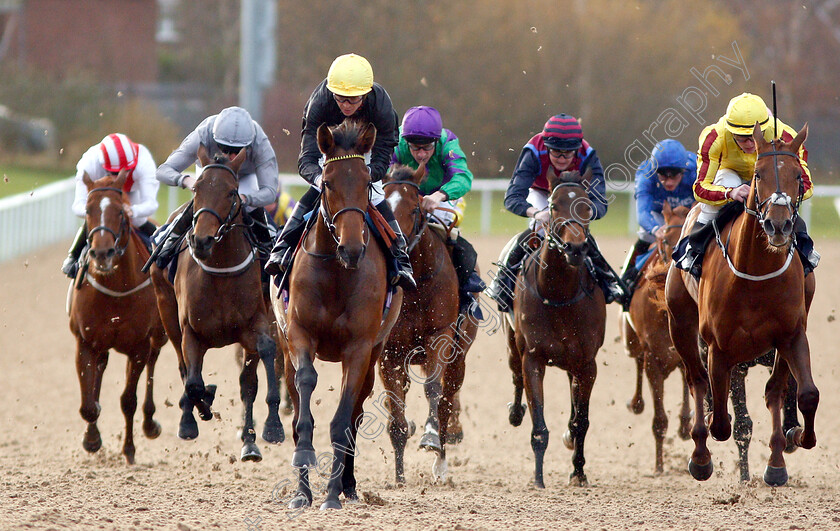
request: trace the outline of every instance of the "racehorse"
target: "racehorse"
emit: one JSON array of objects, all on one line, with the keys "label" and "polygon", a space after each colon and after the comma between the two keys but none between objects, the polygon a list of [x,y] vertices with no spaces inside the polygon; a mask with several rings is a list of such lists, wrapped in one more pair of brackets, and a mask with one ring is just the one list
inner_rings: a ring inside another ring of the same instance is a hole
[{"label": "racehorse", "polygon": [[[691,434],[696,445],[689,462],[689,471],[696,480],[707,480],[714,468],[706,441],[710,432],[716,440],[727,440],[732,432],[725,401],[730,389],[730,372],[736,364],[753,360],[775,347],[777,357],[765,390],[765,401],[771,415],[770,457],[764,473],[764,481],[771,486],[785,485],[788,478],[783,452],[788,442],[809,449],[816,445],[814,421],[820,395],[811,375],[809,347],[806,334],[807,314],[815,289],[814,275],[804,276],[802,264],[795,256],[793,229],[803,192],[798,152],[807,135],[807,124],[790,143],[779,140],[766,142],[757,124],[753,134],[758,155],[745,209],[747,213],[716,232],[717,245],[712,245],[706,254],[699,282],[672,266],[665,281],[671,338],[686,367],[687,378],[694,400],[695,417]],[[804,428],[797,427],[785,434],[782,429],[781,413],[783,397],[791,372],[797,383],[797,400],[804,419]],[[702,364],[696,340],[697,331],[708,346],[708,372]],[[709,426],[704,420],[703,399],[711,387],[712,411]],[[690,214],[683,232],[687,232],[699,211],[695,208]]]},{"label": "racehorse", "polygon": [[[424,162],[414,172],[408,166],[394,166],[384,182],[385,195],[408,241],[409,254],[418,289],[405,294],[399,317],[392,330],[379,363],[380,375],[387,394],[386,405],[389,412],[389,433],[395,452],[396,483],[405,483],[404,466],[404,452],[407,440],[412,431],[405,417],[405,396],[412,379],[423,384],[429,405],[429,412],[419,446],[437,454],[432,470],[435,478],[446,479],[447,467],[445,445],[447,441],[456,393],[460,390],[464,378],[466,353],[477,333],[477,320],[459,314],[458,282],[452,261],[442,235],[429,227],[429,219],[421,207],[420,185],[426,174]],[[426,378],[414,374],[411,365],[422,365]]]},{"label": "racehorse", "polygon": [[522,390],[525,389],[532,420],[531,445],[535,455],[535,487],[544,488],[543,461],[549,435],[544,418],[543,380],[546,366],[556,366],[568,371],[571,392],[571,416],[563,440],[566,447],[573,450],[572,461],[574,469],[570,477],[570,484],[581,486],[589,485],[584,470],[584,441],[589,425],[589,402],[597,371],[595,357],[605,337],[606,309],[604,295],[585,266],[590,221],[593,210],[584,185],[588,178],[589,171],[582,177],[576,172],[565,172],[561,177],[551,176],[549,183],[552,190],[549,200],[551,224],[539,250],[525,259],[514,292],[513,318],[505,318],[510,367],[513,373],[514,401],[510,406],[509,422],[516,427],[521,423],[525,409],[521,402]]},{"label": "racehorse", "polygon": [[284,338],[281,342],[285,355],[285,377],[294,404],[293,435],[296,445],[291,465],[298,470],[298,490],[288,506],[295,508],[311,506],[313,499],[308,470],[318,465],[312,441],[314,424],[310,403],[318,377],[314,365],[314,358],[329,362],[340,362],[342,367],[341,398],[330,428],[333,457],[326,498],[321,509],[338,509],[342,507],[339,497],[343,492],[346,501],[358,501],[354,468],[357,429],[363,415],[363,403],[373,389],[376,363],[390,331],[397,319],[402,298],[400,289],[391,298],[387,287],[385,255],[378,245],[369,245],[372,231],[365,222],[368,209],[371,178],[364,156],[373,146],[377,129],[371,124],[347,120],[332,129],[323,123],[317,131],[318,145],[325,157],[320,205],[312,229],[304,235],[289,274],[288,303],[275,282],[271,287],[274,310]]},{"label": "racehorse", "polygon": [[161,432],[161,426],[153,417],[155,410],[153,395],[154,368],[160,351],[167,338],[154,302],[154,295],[148,276],[139,270],[149,255],[137,232],[132,230],[129,212],[130,204],[122,189],[129,173],[124,170],[114,177],[107,175],[94,183],[85,172],[83,180],[88,189],[85,224],[89,227],[87,263],[77,275],[70,305],[70,328],[76,338],[77,346],[76,365],[82,396],[80,414],[88,423],[82,446],[90,453],[97,452],[103,443],[96,423],[101,409],[99,399],[103,374],[108,361],[109,348],[127,355],[126,384],[121,399],[121,408],[125,418],[126,430],[122,451],[129,465],[135,462],[135,448],[133,438],[133,420],[137,405],[137,386],[142,370],[146,367],[146,393],[143,408],[143,431],[148,438],[155,439]]},{"label": "racehorse", "polygon": [[193,415],[193,407],[197,408],[202,421],[213,418],[211,408],[216,386],[205,386],[201,373],[204,355],[208,349],[239,343],[245,350],[245,361],[240,374],[240,392],[245,411],[243,422],[241,460],[246,461],[260,461],[262,457],[255,441],[253,406],[257,391],[257,367],[261,359],[266,370],[268,415],[262,436],[269,443],[281,443],[285,437],[278,411],[280,398],[274,364],[276,348],[271,335],[271,319],[261,285],[259,263],[242,217],[244,205],[238,191],[237,173],[246,155],[244,148],[232,161],[221,155],[211,159],[202,144],[197,153],[202,171],[195,185],[194,211],[191,231],[187,239],[188,252],[181,252],[177,258],[177,267],[173,284],[166,278],[167,272],[154,265],[151,270],[161,316],[178,355],[180,373],[185,385],[185,391],[180,401],[182,412],[178,434],[180,438],[189,440],[198,437],[198,426]]},{"label": "racehorse", "polygon": [[[652,426],[655,443],[655,474],[663,473],[663,444],[668,425],[668,420],[664,405],[664,381],[677,368],[684,374],[682,363],[674,348],[669,334],[667,310],[665,306],[664,295],[665,280],[673,249],[679,240],[679,236],[689,209],[682,205],[673,210],[666,201],[663,206],[664,234],[657,236],[654,248],[639,272],[639,279],[631,300],[629,311],[620,313],[619,326],[625,349],[630,357],[634,358],[637,368],[635,393],[626,406],[632,412],[639,415],[645,409],[642,394],[643,373],[647,375],[653,402],[654,412]],[[683,439],[688,439],[691,419],[688,387],[683,376],[683,393],[678,434]]]}]

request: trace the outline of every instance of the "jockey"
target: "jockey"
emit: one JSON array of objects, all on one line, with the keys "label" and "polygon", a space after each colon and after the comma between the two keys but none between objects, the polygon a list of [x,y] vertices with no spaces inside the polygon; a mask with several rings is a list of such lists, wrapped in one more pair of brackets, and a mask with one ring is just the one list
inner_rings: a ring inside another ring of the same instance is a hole
[{"label": "jockey", "polygon": [[333,127],[340,124],[348,117],[373,124],[376,128],[376,137],[371,152],[366,157],[372,180],[371,191],[371,202],[382,215],[396,235],[395,243],[388,250],[397,264],[398,270],[393,280],[405,288],[416,288],[409,259],[406,250],[406,241],[383,194],[381,180],[387,171],[392,153],[397,142],[397,130],[398,118],[388,94],[382,86],[374,82],[372,67],[365,58],[355,54],[346,54],[334,59],[327,76],[314,90],[304,108],[301,147],[298,163],[299,174],[312,186],[298,201],[292,215],[279,235],[266,267],[266,273],[277,275],[285,271],[291,263],[293,255],[305,227],[304,216],[313,210],[319,198],[324,158],[317,144],[317,130],[323,123]]},{"label": "jockey", "polygon": [[[716,218],[719,210],[728,203],[737,202],[744,203],[748,196],[757,158],[755,141],[752,136],[757,122],[767,142],[779,137],[784,142],[791,142],[798,132],[778,120],[774,120],[762,98],[751,93],[744,93],[731,99],[728,105],[726,114],[716,123],[705,128],[699,137],[698,172],[693,188],[695,197],[701,203],[701,210],[691,234],[681,240],[674,252],[673,258],[677,267],[689,272],[699,280],[706,246],[714,234],[711,221]],[[813,243],[801,217],[797,217],[793,230],[796,236],[796,247],[800,255],[806,275],[817,266],[820,256],[813,248]],[[803,145],[799,150],[799,161],[802,168],[803,199],[808,199],[813,193],[810,171],[807,164],[807,151]],[[726,208],[718,223],[726,223],[730,218],[729,212],[740,213]]]},{"label": "jockey", "polygon": [[667,139],[658,143],[654,148],[649,159],[640,165],[635,176],[635,194],[637,213],[640,226],[638,233],[638,239],[627,257],[621,274],[621,278],[631,295],[640,268],[636,268],[636,259],[648,251],[651,244],[664,233],[664,219],[662,214],[663,206],[666,201],[672,209],[681,206],[691,207],[694,202],[693,186],[696,176],[696,160],[693,153],[689,153],[679,141],[672,139]]},{"label": "jockey", "polygon": [[[516,215],[532,218],[528,229],[510,240],[503,249],[499,259],[500,268],[488,291],[488,295],[497,301],[500,311],[510,311],[512,307],[513,284],[522,261],[528,251],[527,242],[534,232],[541,237],[545,231],[540,225],[547,226],[550,222],[550,213],[548,209],[549,190],[547,176],[549,170],[559,176],[563,171],[577,171],[583,174],[588,168],[592,170],[590,181],[584,183],[593,209],[593,220],[602,218],[607,210],[603,169],[595,151],[583,138],[581,126],[577,119],[567,114],[557,114],[547,121],[542,132],[532,137],[524,147],[520,155],[505,196],[505,208]],[[593,273],[608,302],[615,300],[625,302],[625,291],[618,278],[601,254],[594,240],[589,237],[588,257],[593,265]]]},{"label": "jockey", "polygon": [[[421,208],[445,224],[459,225],[462,218],[463,196],[471,189],[473,176],[467,165],[466,157],[460,146],[458,137],[448,129],[444,129],[439,111],[433,107],[420,106],[411,108],[405,113],[400,130],[400,139],[391,159],[392,164],[406,165],[416,170],[421,163],[426,163],[426,176],[419,189],[423,196]],[[460,235],[460,231],[454,231],[457,238],[446,243],[452,248],[452,258],[458,279],[461,309],[465,310],[474,302],[473,294],[484,290],[486,286],[475,270],[477,255],[472,245]]]},{"label": "jockey", "polygon": [[277,199],[272,203],[265,207],[269,217],[269,221],[273,223],[275,227],[283,227],[291,217],[296,202],[292,196],[287,192],[282,190],[282,188],[278,188]]},{"label": "jockey", "polygon": [[[165,184],[193,190],[196,182],[196,177],[181,173],[195,163],[199,146],[203,144],[210,154],[220,153],[232,160],[242,149],[246,149],[247,156],[240,168],[238,176],[240,198],[245,206],[246,222],[253,222],[251,227],[261,253],[267,255],[273,243],[274,231],[270,227],[264,207],[275,200],[279,183],[275,153],[264,131],[245,109],[236,106],[223,109],[220,113],[206,118],[184,139],[180,145],[157,170],[157,179]],[[191,226],[192,220],[192,206],[191,201],[172,222],[171,227],[160,245],[156,260],[159,267],[166,267],[178,248],[178,244]]]},{"label": "jockey", "polygon": [[[132,224],[148,241],[157,227],[147,219],[158,210],[157,195],[159,184],[155,178],[155,163],[149,150],[143,145],[132,142],[125,134],[117,133],[106,136],[100,143],[89,148],[79,160],[75,177],[75,196],[72,209],[75,215],[85,218],[88,189],[82,179],[86,172],[92,181],[96,181],[108,175],[116,175],[123,169],[128,170],[128,176],[122,189],[129,194],[130,206],[125,207]],[[81,253],[87,242],[87,228],[83,225],[78,232],[61,269],[69,278],[75,278],[79,268],[78,261]]]}]

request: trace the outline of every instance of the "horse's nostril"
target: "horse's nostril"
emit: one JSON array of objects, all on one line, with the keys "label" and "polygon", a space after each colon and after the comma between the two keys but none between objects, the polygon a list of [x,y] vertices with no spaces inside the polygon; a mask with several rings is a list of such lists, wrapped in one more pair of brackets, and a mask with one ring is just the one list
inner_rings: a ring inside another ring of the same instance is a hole
[{"label": "horse's nostril", "polygon": [[763,225],[763,229],[767,234],[771,236],[775,234],[775,228],[772,221],[768,219],[765,219],[762,224]]},{"label": "horse's nostril", "polygon": [[783,224],[782,227],[782,234],[788,237],[791,233],[793,228],[793,223],[790,219],[786,219]]}]

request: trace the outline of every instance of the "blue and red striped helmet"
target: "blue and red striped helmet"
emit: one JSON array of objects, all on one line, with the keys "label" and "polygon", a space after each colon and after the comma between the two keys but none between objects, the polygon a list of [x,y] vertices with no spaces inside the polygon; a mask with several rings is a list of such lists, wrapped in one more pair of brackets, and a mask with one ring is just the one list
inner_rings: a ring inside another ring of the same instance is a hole
[{"label": "blue and red striped helmet", "polygon": [[581,148],[583,138],[581,125],[577,119],[567,114],[561,113],[550,118],[546,123],[543,130],[543,136],[544,144],[549,148],[559,150],[575,150]]}]

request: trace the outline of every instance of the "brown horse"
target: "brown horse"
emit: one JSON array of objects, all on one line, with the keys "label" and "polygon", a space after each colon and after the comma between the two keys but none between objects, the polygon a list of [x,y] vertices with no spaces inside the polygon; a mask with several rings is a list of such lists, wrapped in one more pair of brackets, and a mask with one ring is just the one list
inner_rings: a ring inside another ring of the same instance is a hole
[{"label": "brown horse", "polygon": [[203,421],[213,418],[211,408],[216,386],[205,386],[201,373],[204,355],[208,349],[239,343],[245,350],[245,361],[240,374],[240,392],[245,411],[243,422],[241,460],[259,461],[262,457],[255,441],[253,406],[257,391],[257,368],[261,359],[266,370],[268,415],[262,436],[269,443],[281,443],[285,437],[278,413],[280,398],[274,364],[276,348],[271,335],[271,320],[261,285],[259,263],[243,222],[243,204],[239,194],[237,173],[246,155],[244,148],[231,162],[224,155],[211,159],[202,144],[197,155],[203,169],[195,185],[193,224],[187,243],[190,252],[179,253],[173,286],[157,265],[152,267],[152,277],[163,322],[176,350],[185,391],[180,401],[182,412],[178,434],[180,438],[189,440],[198,437],[198,427],[192,411],[196,406]]},{"label": "brown horse", "polygon": [[154,302],[154,295],[148,276],[139,270],[150,254],[132,227],[126,210],[131,206],[122,189],[128,174],[124,169],[117,177],[108,176],[94,182],[85,173],[83,180],[88,190],[85,222],[88,229],[88,263],[78,274],[70,308],[70,328],[77,341],[76,366],[80,384],[82,403],[79,414],[89,423],[82,445],[89,452],[97,452],[103,443],[96,424],[100,411],[99,398],[103,374],[108,361],[109,348],[127,355],[126,384],[120,400],[126,423],[126,431],[122,451],[129,465],[134,463],[133,420],[137,405],[137,386],[141,372],[146,368],[146,393],[143,408],[143,431],[148,438],[157,438],[161,432],[160,424],[153,419],[155,408],[153,397],[154,368],[160,351],[167,338]]},{"label": "brown horse", "polygon": [[[477,321],[467,316],[459,316],[458,280],[443,235],[429,228],[428,218],[421,206],[420,185],[426,175],[425,164],[421,164],[415,172],[406,166],[396,166],[386,178],[384,186],[385,196],[408,240],[411,261],[417,283],[417,290],[405,294],[399,317],[392,330],[380,361],[380,375],[387,394],[386,405],[390,415],[389,431],[395,455],[396,482],[405,484],[404,465],[404,452],[407,440],[412,431],[405,419],[405,396],[412,379],[424,385],[429,411],[420,442],[420,447],[437,453],[432,471],[435,478],[445,479],[447,471],[445,445],[447,441],[456,394],[460,389],[464,378],[466,353],[477,333]],[[426,378],[418,377],[411,369],[411,365],[422,365]]]},{"label": "brown horse", "polygon": [[[695,417],[692,432],[695,448],[689,463],[689,472],[698,480],[708,479],[713,471],[711,456],[706,444],[709,431],[716,440],[727,440],[732,432],[726,401],[730,388],[730,372],[736,364],[753,360],[775,347],[777,353],[772,373],[765,388],[765,401],[772,419],[771,453],[763,479],[770,486],[784,485],[788,478],[783,453],[787,440],[804,448],[813,448],[817,442],[813,424],[820,395],[811,376],[809,348],[806,333],[807,313],[815,288],[814,274],[803,278],[802,264],[794,255],[793,229],[802,197],[801,167],[797,153],[807,135],[807,124],[789,144],[779,140],[766,142],[757,124],[753,134],[758,154],[746,209],[748,215],[742,215],[717,234],[718,245],[712,245],[706,254],[699,284],[691,277],[672,266],[668,273],[666,291],[671,337],[686,367],[687,378],[694,400]],[[786,435],[782,429],[781,413],[783,397],[791,372],[798,385],[797,400],[804,419],[804,428],[795,428]],[[708,372],[701,362],[696,339],[698,332],[708,346]],[[712,401],[711,423],[704,422],[703,399],[710,386]],[[695,208],[689,216],[684,233],[696,217]]]},{"label": "brown horse", "polygon": [[531,412],[532,424],[531,445],[535,455],[535,486],[544,489],[543,462],[549,434],[544,418],[543,380],[546,366],[556,366],[568,371],[571,392],[571,416],[563,440],[566,447],[573,450],[572,460],[574,468],[569,484],[583,486],[588,484],[584,469],[584,441],[589,425],[589,408],[590,396],[597,373],[596,355],[605,340],[606,306],[603,293],[585,266],[589,220],[593,210],[583,183],[589,177],[573,172],[569,178],[564,171],[564,178],[552,177],[549,182],[552,190],[549,201],[552,222],[539,251],[529,256],[524,263],[515,287],[512,324],[509,317],[505,320],[509,357],[515,391],[509,418],[512,425],[519,426],[525,413],[520,399],[524,387]]},{"label": "brown horse", "polygon": [[[667,310],[665,306],[664,295],[665,280],[673,249],[677,243],[689,208],[682,205],[673,210],[666,201],[663,206],[664,234],[656,239],[655,246],[640,272],[637,287],[632,297],[629,312],[621,312],[619,319],[619,326],[625,349],[630,357],[635,359],[637,371],[635,393],[627,405],[632,413],[639,414],[645,409],[642,394],[643,373],[647,375],[653,402],[654,411],[652,429],[655,441],[655,474],[663,473],[663,444],[668,425],[668,420],[664,405],[664,381],[677,368],[684,373],[682,362],[675,350],[669,334]],[[690,412],[688,387],[683,376],[683,396],[678,434],[683,440],[690,437]]]},{"label": "brown horse", "polygon": [[308,469],[319,466],[312,442],[314,422],[309,403],[318,379],[313,360],[342,363],[341,397],[336,413],[330,425],[333,458],[326,499],[320,508],[340,509],[342,505],[338,497],[343,493],[347,501],[358,501],[354,468],[356,435],[363,413],[363,403],[373,389],[376,362],[399,313],[402,291],[396,291],[389,311],[386,305],[388,297],[385,256],[378,245],[369,245],[371,234],[365,222],[371,178],[363,157],[373,146],[377,129],[371,124],[347,120],[332,129],[324,124],[319,127],[317,134],[319,148],[325,155],[321,203],[312,229],[304,235],[290,273],[287,307],[283,294],[278,300],[278,287],[273,283],[272,291],[275,314],[285,338],[281,343],[284,349],[286,382],[294,403],[293,434],[296,446],[292,462],[299,475],[298,489],[289,508],[309,507],[313,500]]}]

